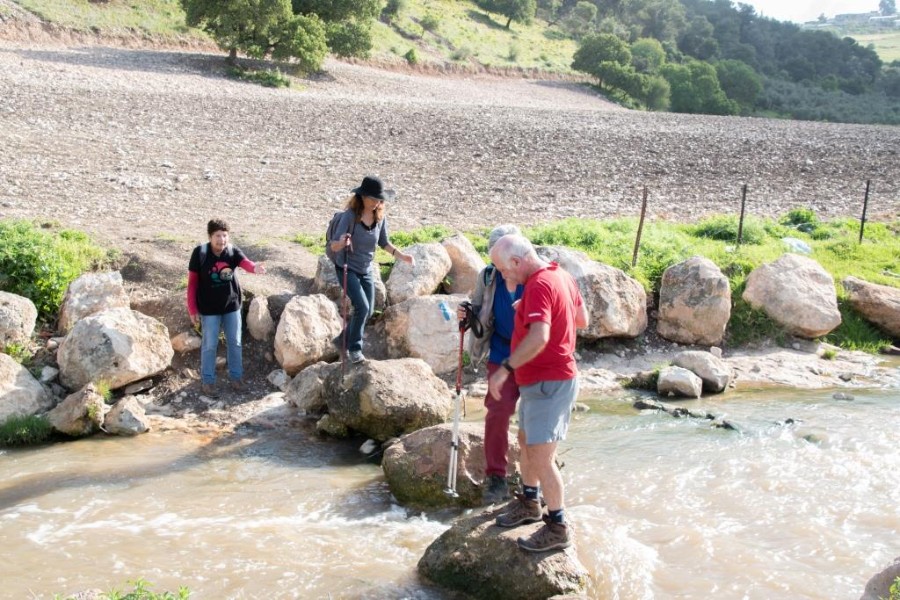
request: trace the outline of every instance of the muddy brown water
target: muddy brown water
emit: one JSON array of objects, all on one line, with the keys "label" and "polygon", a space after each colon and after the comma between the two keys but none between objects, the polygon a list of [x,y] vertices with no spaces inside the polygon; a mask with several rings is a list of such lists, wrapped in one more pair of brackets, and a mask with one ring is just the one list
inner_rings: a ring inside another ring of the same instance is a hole
[{"label": "muddy brown water", "polygon": [[[0,454],[0,598],[46,598],[87,588],[123,589],[126,580],[144,576],[160,590],[188,586],[197,598],[449,598],[448,594],[418,579],[415,566],[428,544],[445,530],[455,512],[413,512],[394,503],[378,466],[361,458],[353,444],[320,439],[309,430],[253,431],[216,439],[178,433],[150,434],[133,439],[97,438]],[[706,422],[632,410],[632,396],[589,397],[590,412],[577,414],[561,457],[579,555],[593,577],[590,597],[628,599],[677,598],[858,598],[868,578],[900,554],[900,489],[895,482],[900,463],[900,389],[853,391],[853,401],[836,401],[829,391],[740,393],[685,404],[722,415],[739,426],[739,432],[710,429]],[[470,411],[468,419],[481,420],[480,412]]]}]

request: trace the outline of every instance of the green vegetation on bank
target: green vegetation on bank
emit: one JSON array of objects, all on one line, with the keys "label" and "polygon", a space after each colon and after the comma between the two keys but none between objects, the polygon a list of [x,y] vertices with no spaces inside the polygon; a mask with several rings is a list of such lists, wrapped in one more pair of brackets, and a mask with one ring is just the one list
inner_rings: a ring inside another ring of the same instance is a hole
[{"label": "green vegetation on bank", "polygon": [[[876,352],[891,343],[890,339],[852,311],[840,281],[850,275],[878,284],[900,288],[900,223],[866,223],[864,243],[858,244],[859,223],[849,218],[821,222],[811,210],[802,209],[793,211],[779,219],[746,218],[744,224],[741,245],[736,245],[738,222],[735,216],[712,216],[692,225],[658,221],[645,223],[636,266],[631,266],[638,221],[635,217],[609,220],[571,219],[525,228],[524,233],[536,245],[559,245],[583,252],[592,259],[622,270],[639,281],[650,294],[658,294],[663,272],[669,267],[697,255],[708,258],[720,268],[730,282],[733,305],[727,340],[733,346],[766,339],[782,340],[784,332],[761,311],[754,310],[741,298],[748,276],[753,269],[775,260],[789,250],[784,238],[793,238],[808,245],[812,250],[811,257],[834,277],[843,323],[824,340],[846,349]],[[438,241],[453,233],[445,227],[432,226],[412,231],[391,233],[392,243],[401,248],[413,243]],[[300,234],[294,240],[316,253],[323,254],[324,237]],[[488,230],[478,230],[465,233],[479,252],[486,255]],[[376,257],[386,277],[394,261],[380,251]]]},{"label": "green vegetation on bank", "polygon": [[52,427],[47,419],[42,416],[30,416],[26,417],[12,416],[0,425],[0,446],[6,447],[30,446],[42,443],[48,440],[52,434]]},{"label": "green vegetation on bank", "polygon": [[165,38],[180,38],[187,35],[198,36],[199,32],[193,31],[186,25],[184,12],[181,7],[178,0],[142,0],[138,2],[130,0],[110,0],[103,2],[92,2],[88,0],[14,0],[18,5],[46,21],[78,31],[93,32],[101,32],[108,35],[125,35],[138,33]]},{"label": "green vegetation on bank", "polygon": [[41,320],[48,321],[55,318],[68,284],[82,274],[107,262],[111,257],[105,250],[94,244],[85,233],[66,229],[56,229],[48,225],[41,226],[25,221],[0,221],[0,290],[27,297],[35,304]]},{"label": "green vegetation on bank", "polygon": [[[152,591],[151,586],[146,580],[140,578],[134,581],[127,582],[134,586],[132,590],[123,592],[115,589],[105,593],[102,593],[99,597],[103,600],[187,600],[191,595],[190,589],[184,586],[179,588],[177,594],[169,591],[161,592],[156,592]],[[66,597],[56,594],[53,600],[68,600]]]}]

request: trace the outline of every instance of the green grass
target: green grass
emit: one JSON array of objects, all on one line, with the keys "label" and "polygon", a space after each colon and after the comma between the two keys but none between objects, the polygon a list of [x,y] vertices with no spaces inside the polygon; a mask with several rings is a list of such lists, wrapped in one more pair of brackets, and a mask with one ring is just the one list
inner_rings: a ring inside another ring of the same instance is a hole
[{"label": "green grass", "polygon": [[0,446],[10,447],[35,445],[45,442],[52,435],[52,427],[45,417],[37,416],[30,416],[26,417],[14,416],[6,420],[0,427]]},{"label": "green grass", "polygon": [[232,77],[240,80],[258,84],[264,87],[271,87],[275,88],[291,86],[290,79],[276,69],[265,69],[257,70],[234,66],[228,69],[228,74]]},{"label": "green grass", "polygon": [[873,45],[876,52],[885,63],[889,63],[895,60],[900,60],[900,31],[895,31],[883,33],[858,35],[851,35],[861,46]]},{"label": "green grass", "polygon": [[[517,67],[571,73],[570,65],[576,46],[576,42],[553,35],[554,28],[548,29],[546,22],[537,19],[530,25],[513,23],[508,31],[505,27],[506,19],[499,15],[487,13],[471,2],[460,0],[407,0],[405,8],[389,25],[378,21],[373,28],[373,57],[404,57],[410,49],[414,49],[418,63],[473,62],[492,67]],[[427,25],[437,24],[428,32],[422,27],[423,19]]]},{"label": "green grass", "polygon": [[43,19],[65,27],[81,31],[99,31],[109,34],[125,35],[140,32],[148,35],[171,38],[189,36],[200,38],[204,35],[186,26],[184,13],[178,0],[111,0],[93,3],[86,0],[14,0],[18,5]]}]

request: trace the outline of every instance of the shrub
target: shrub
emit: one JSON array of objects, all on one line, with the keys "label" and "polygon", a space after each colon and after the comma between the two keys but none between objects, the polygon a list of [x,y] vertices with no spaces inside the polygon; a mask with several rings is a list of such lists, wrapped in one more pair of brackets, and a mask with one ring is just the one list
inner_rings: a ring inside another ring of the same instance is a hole
[{"label": "shrub", "polygon": [[20,221],[0,221],[0,289],[29,298],[35,305],[42,320],[51,320],[58,311],[64,292],[69,283],[85,272],[103,263],[107,257],[106,253],[81,232],[64,230],[54,233],[43,231],[30,222]]},{"label": "shrub", "polygon": [[0,426],[0,445],[9,447],[35,445],[45,442],[50,436],[52,432],[52,427],[47,419],[41,416],[12,416]]},{"label": "shrub", "polygon": [[277,70],[256,70],[244,69],[240,67],[234,66],[228,69],[229,75],[234,78],[249,82],[256,83],[265,87],[290,87],[290,80]]},{"label": "shrub", "polygon": [[408,63],[408,64],[413,65],[417,64],[419,61],[415,48],[410,48],[404,55],[404,57]]},{"label": "shrub", "polygon": [[18,363],[26,367],[30,365],[33,355],[25,345],[16,343],[10,343],[5,346],[2,352],[13,358]]},{"label": "shrub", "polygon": [[399,16],[401,12],[405,11],[407,7],[407,0],[387,0],[386,4],[381,13],[381,17],[385,22],[390,23],[395,18]]},{"label": "shrub", "polygon": [[421,27],[426,31],[432,32],[436,32],[440,24],[440,19],[436,14],[428,13],[421,18],[420,23]]},{"label": "shrub", "polygon": [[[739,219],[733,216],[720,215],[705,219],[693,228],[694,235],[711,239],[732,242],[737,242]],[[761,244],[766,236],[766,231],[763,225],[755,219],[745,219],[742,231],[742,243],[751,244]]]}]

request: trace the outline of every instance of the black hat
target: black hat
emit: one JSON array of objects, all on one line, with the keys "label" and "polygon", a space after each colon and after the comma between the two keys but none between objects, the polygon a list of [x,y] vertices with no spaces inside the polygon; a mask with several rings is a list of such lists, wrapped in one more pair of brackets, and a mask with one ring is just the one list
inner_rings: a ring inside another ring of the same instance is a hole
[{"label": "black hat", "polygon": [[384,189],[381,179],[375,176],[365,176],[360,186],[352,190],[352,192],[361,196],[375,198],[381,200],[393,200],[395,195],[394,190],[388,189]]}]

